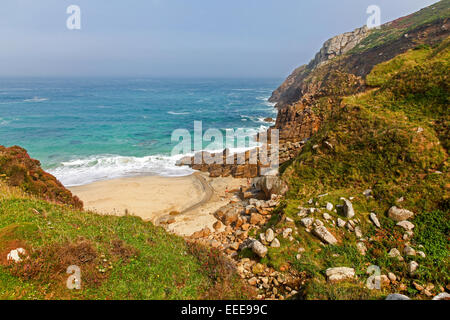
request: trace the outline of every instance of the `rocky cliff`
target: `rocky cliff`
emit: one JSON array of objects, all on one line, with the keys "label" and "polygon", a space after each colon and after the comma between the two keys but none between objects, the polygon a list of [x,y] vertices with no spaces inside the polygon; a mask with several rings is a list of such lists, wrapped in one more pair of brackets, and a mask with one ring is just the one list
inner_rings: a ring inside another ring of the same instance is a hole
[{"label": "rocky cliff", "polygon": [[[296,69],[278,89],[274,91],[270,101],[277,103],[276,107],[279,111],[275,127],[280,130],[280,138],[282,143],[290,142],[295,143],[310,138],[320,127],[327,117],[331,115],[340,102],[340,97],[358,93],[366,90],[365,78],[375,66],[422,44],[432,45],[441,41],[449,35],[449,1],[445,0],[411,15],[396,20],[386,24],[379,29],[369,30],[365,27],[332,38],[326,42],[311,62]],[[292,155],[298,153],[291,150]]]},{"label": "rocky cliff", "polygon": [[79,198],[75,196],[68,190],[53,176],[42,169],[39,161],[31,158],[25,149],[15,146],[7,148],[0,146],[0,179],[5,181],[8,185],[20,188],[31,195],[50,201],[73,206],[74,208],[81,209],[84,205]]}]

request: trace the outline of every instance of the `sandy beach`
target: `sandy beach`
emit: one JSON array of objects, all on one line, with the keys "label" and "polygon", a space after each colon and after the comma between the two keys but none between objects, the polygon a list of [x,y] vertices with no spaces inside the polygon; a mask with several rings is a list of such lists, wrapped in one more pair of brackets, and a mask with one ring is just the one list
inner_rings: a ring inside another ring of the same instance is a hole
[{"label": "sandy beach", "polygon": [[[230,198],[234,195],[232,191],[247,183],[247,179],[223,178],[209,178],[206,174],[197,173],[184,177],[176,177],[144,176],[101,181],[86,185],[68,188],[84,202],[84,208],[101,214],[121,215],[130,214],[138,216],[147,221],[151,221],[156,224],[168,219],[173,220],[165,226],[167,230],[183,236],[187,236],[206,227],[211,227],[216,220],[212,213],[222,206],[228,203]],[[171,215],[176,212],[180,214]]]}]

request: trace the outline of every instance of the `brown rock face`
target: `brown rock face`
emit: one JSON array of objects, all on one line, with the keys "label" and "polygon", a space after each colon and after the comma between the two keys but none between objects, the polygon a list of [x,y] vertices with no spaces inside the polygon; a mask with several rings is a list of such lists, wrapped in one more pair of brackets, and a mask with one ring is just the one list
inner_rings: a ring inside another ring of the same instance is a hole
[{"label": "brown rock face", "polygon": [[17,146],[6,148],[0,145],[0,174],[5,176],[5,182],[12,186],[21,188],[26,192],[46,200],[64,204],[71,205],[75,208],[82,209],[83,205],[82,201],[68,190],[52,175],[46,172],[42,169],[39,160],[31,159],[26,150]]}]

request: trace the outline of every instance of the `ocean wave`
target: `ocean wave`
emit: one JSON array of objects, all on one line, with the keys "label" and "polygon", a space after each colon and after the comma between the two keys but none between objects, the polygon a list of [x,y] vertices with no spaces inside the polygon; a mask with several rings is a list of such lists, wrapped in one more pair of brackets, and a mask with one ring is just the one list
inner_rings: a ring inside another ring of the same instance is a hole
[{"label": "ocean wave", "polygon": [[189,112],[176,112],[171,111],[167,112],[168,114],[175,115],[187,115],[191,113]]},{"label": "ocean wave", "polygon": [[34,98],[28,99],[23,100],[23,102],[40,102],[47,101],[50,99],[46,98],[32,97]]},{"label": "ocean wave", "polygon": [[160,156],[160,155],[140,157],[109,155],[100,155],[63,162],[56,168],[47,170],[51,173],[67,187],[83,185],[98,181],[126,177],[145,175],[157,175],[171,177],[191,175],[195,171],[187,167],[180,167],[176,166],[176,162],[184,156],[182,155],[172,156]]}]

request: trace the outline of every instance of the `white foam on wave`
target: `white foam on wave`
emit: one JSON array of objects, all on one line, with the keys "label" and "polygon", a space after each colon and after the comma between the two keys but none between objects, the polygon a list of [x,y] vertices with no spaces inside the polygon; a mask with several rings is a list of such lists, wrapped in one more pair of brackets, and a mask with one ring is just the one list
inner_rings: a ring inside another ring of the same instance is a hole
[{"label": "white foam on wave", "polygon": [[[184,157],[193,156],[196,152],[171,156],[159,155],[140,157],[112,155],[104,155],[94,156],[62,162],[59,166],[53,169],[46,170],[52,174],[67,187],[84,185],[98,181],[127,177],[150,175],[172,177],[188,176],[196,171],[187,166],[176,166],[176,162]],[[239,147],[229,148],[231,154],[242,153],[246,151],[261,146],[257,141],[252,141],[245,147]],[[205,151],[212,153],[222,153],[223,149],[214,150],[206,148]]]},{"label": "white foam on wave", "polygon": [[168,114],[175,115],[187,115],[191,113],[189,112],[176,112],[171,111],[167,112]]},{"label": "white foam on wave", "polygon": [[170,156],[161,156],[157,155],[153,156],[138,157],[111,155],[100,155],[63,162],[56,168],[47,170],[52,174],[66,186],[68,187],[88,184],[96,181],[135,176],[146,175],[157,175],[170,177],[185,176],[192,174],[195,171],[186,166],[180,167],[176,166],[176,161],[182,158],[184,155]]},{"label": "white foam on wave", "polygon": [[32,97],[34,98],[29,99],[25,99],[24,102],[40,102],[47,101],[50,99],[46,98]]}]

